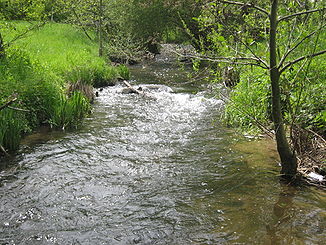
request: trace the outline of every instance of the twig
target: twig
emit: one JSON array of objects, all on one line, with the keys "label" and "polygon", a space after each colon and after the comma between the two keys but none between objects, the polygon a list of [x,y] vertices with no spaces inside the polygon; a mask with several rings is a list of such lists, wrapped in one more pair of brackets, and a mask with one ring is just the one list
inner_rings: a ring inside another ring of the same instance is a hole
[{"label": "twig", "polygon": [[80,18],[77,13],[74,7],[72,7],[72,10],[74,14],[77,19],[77,20],[79,23],[79,24],[82,29],[84,33],[88,38],[89,40],[93,41],[93,40],[88,33],[84,26],[80,20]]},{"label": "twig", "polygon": [[8,108],[14,110],[24,112],[30,112],[30,110],[23,109],[10,106],[8,106]]},{"label": "twig", "polygon": [[10,41],[11,42],[6,43],[7,48],[8,47],[14,42],[21,38],[22,38],[28,33],[31,31],[32,31],[45,25],[47,23],[43,22],[42,23],[35,25],[29,28],[20,34],[18,35]]},{"label": "twig", "polygon": [[294,17],[306,14],[308,14],[316,12],[320,12],[326,10],[326,8],[322,8],[320,9],[316,9],[300,12],[296,13],[282,17],[278,19],[278,22],[280,22],[291,18]]},{"label": "twig", "polygon": [[246,42],[241,41],[241,43],[243,43],[246,47],[252,54],[257,59],[264,65],[265,69],[269,69],[269,67],[266,61],[265,61],[257,55],[256,54],[250,47],[250,46],[245,43]]},{"label": "twig", "polygon": [[303,129],[313,134],[320,139],[325,143],[326,143],[326,141],[322,136],[310,129]]},{"label": "twig", "polygon": [[260,7],[250,3],[246,3],[233,1],[222,0],[218,0],[219,3],[225,3],[235,5],[244,6],[248,7],[253,8],[269,16],[269,12],[266,10]]},{"label": "twig", "polygon": [[326,53],[326,50],[321,50],[323,51],[320,51],[316,53],[304,56],[301,57],[287,63],[286,64],[280,71],[279,73],[281,74],[282,73],[288,68],[294,64],[295,64],[303,60],[308,58],[312,58],[323,54]]},{"label": "twig", "polygon": [[292,52],[301,44],[307,39],[314,35],[315,34],[324,27],[326,26],[326,24],[323,25],[323,26],[316,30],[312,32],[308,35],[301,39],[298,43],[285,53],[281,59],[281,62],[280,60],[278,68],[280,69],[282,66],[284,62],[290,53]]}]

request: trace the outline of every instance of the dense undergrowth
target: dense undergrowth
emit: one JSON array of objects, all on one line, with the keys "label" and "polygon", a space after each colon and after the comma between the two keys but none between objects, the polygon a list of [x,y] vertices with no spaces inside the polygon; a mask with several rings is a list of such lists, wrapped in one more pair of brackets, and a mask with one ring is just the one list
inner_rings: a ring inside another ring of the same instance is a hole
[{"label": "dense undergrowth", "polygon": [[107,61],[97,55],[97,44],[89,39],[78,29],[70,25],[50,23],[28,32],[21,38],[12,43],[10,42],[34,24],[32,23],[22,22],[1,23],[6,26],[3,32],[5,42],[11,44],[6,50],[6,56],[0,59],[0,106],[16,98],[14,103],[0,111],[0,146],[9,152],[18,149],[21,135],[28,133],[41,124],[48,124],[55,128],[65,129],[76,127],[80,124],[82,118],[90,112],[90,104],[93,94],[91,88],[111,85],[117,78],[129,78],[129,70],[124,66],[115,67],[107,65]]},{"label": "dense undergrowth", "polygon": [[[281,100],[283,116],[286,124],[296,126],[302,128],[311,130],[325,137],[326,135],[326,111],[325,107],[326,101],[326,87],[325,83],[326,77],[325,71],[326,67],[326,63],[323,57],[318,57],[311,61],[308,71],[297,72],[299,68],[293,70],[288,72],[282,76],[281,81],[283,87]],[[258,132],[263,129],[271,129],[271,99],[269,78],[269,74],[258,68],[248,68],[241,71],[240,76],[240,81],[234,88],[230,96],[230,101],[226,107],[226,119],[227,123],[233,126],[242,128],[245,131],[253,133]]]},{"label": "dense undergrowth", "polygon": [[[325,57],[320,56],[295,65],[281,76],[281,107],[288,138],[298,157],[299,168],[301,172],[310,171],[325,174],[326,170],[325,154],[326,138],[326,76],[325,72],[326,66]],[[266,133],[270,135],[274,134],[272,123],[272,115],[271,90],[268,72],[265,72],[258,68],[246,67],[242,67],[240,74],[240,82],[231,90],[229,101],[226,105],[225,112],[225,119],[227,124],[249,134],[253,134]],[[321,46],[326,44],[323,38]]]}]

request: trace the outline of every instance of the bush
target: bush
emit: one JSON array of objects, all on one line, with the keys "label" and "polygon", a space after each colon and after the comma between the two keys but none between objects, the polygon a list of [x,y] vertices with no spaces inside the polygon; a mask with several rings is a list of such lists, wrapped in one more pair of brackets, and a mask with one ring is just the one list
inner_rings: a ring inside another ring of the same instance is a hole
[{"label": "bush", "polygon": [[26,53],[18,49],[8,49],[6,58],[0,60],[0,99],[2,105],[13,93],[19,100],[12,106],[26,111],[18,111],[14,109],[6,108],[0,112],[0,145],[6,149],[11,151],[17,149],[20,141],[21,134],[29,132],[35,127],[42,123],[44,123],[50,118],[54,111],[56,101],[59,97],[61,90],[57,82],[57,77],[44,69],[41,65],[31,60]]},{"label": "bush", "polygon": [[226,105],[225,112],[225,119],[228,125],[235,127],[239,127],[246,131],[253,133],[257,132],[264,127],[268,127],[269,123],[268,120],[270,117],[270,100],[269,81],[269,77],[265,74],[259,74],[259,71],[254,68],[252,70],[248,69],[241,74],[240,82],[236,85],[234,89],[230,95],[230,102]]},{"label": "bush", "polygon": [[41,123],[45,122],[50,116],[54,110],[53,106],[55,102],[59,97],[62,92],[59,82],[61,79],[45,69],[39,64],[29,58],[28,54],[18,49],[8,49],[6,58],[0,61],[0,83],[1,87],[0,96],[4,100],[14,93],[17,94],[19,102],[19,107],[25,109],[29,110],[29,112],[24,114],[29,124],[25,128],[32,128]]}]

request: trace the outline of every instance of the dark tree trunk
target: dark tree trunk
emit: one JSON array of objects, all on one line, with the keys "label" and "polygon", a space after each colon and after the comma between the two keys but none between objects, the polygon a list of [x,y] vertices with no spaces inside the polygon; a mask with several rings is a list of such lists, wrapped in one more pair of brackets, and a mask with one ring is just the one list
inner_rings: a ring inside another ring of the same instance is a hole
[{"label": "dark tree trunk", "polygon": [[276,40],[277,20],[277,16],[278,0],[271,0],[270,27],[270,75],[272,91],[272,113],[275,133],[276,135],[277,148],[281,161],[282,168],[280,173],[287,178],[291,178],[295,176],[297,172],[297,159],[295,153],[291,149],[289,144],[287,140],[282,116],[280,98],[280,84],[279,86],[280,73],[277,64],[277,49]]},{"label": "dark tree trunk", "polygon": [[4,58],[5,56],[5,51],[3,39],[0,31],[0,58]]},{"label": "dark tree trunk", "polygon": [[99,3],[99,15],[100,13],[99,22],[99,27],[98,32],[99,38],[98,36],[99,40],[99,55],[100,57],[103,56],[103,31],[102,27],[103,11],[103,0],[100,0]]}]

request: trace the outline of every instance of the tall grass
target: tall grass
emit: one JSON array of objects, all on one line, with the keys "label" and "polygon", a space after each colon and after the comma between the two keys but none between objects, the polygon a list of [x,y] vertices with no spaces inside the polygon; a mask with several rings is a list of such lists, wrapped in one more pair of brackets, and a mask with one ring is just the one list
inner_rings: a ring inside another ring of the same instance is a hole
[{"label": "tall grass", "polygon": [[63,129],[71,127],[76,127],[80,124],[81,120],[86,116],[90,109],[90,105],[88,100],[80,92],[76,91],[69,97],[64,96],[63,95],[56,105],[55,113],[51,119],[51,124],[56,127],[60,127]]},{"label": "tall grass", "polygon": [[[52,23],[48,23],[38,29],[37,29],[30,32],[27,37],[17,41],[17,45],[24,49],[28,50],[29,53],[44,66],[49,68],[55,73],[60,75],[67,80],[71,81],[73,78],[75,82],[82,76],[87,83],[92,83],[96,86],[105,86],[114,82],[114,80],[126,74],[124,70],[115,67],[109,66],[104,58],[98,56],[98,50],[97,43],[91,40],[78,28],[67,24]],[[12,30],[4,35],[5,40],[9,41],[17,35],[30,27],[33,24],[26,22],[18,21],[11,23],[15,26],[15,30]]]},{"label": "tall grass", "polygon": [[1,146],[10,151],[13,151],[18,149],[21,134],[23,130],[24,124],[23,119],[19,113],[14,111],[10,109],[5,109],[1,111],[0,112],[0,146]]}]

